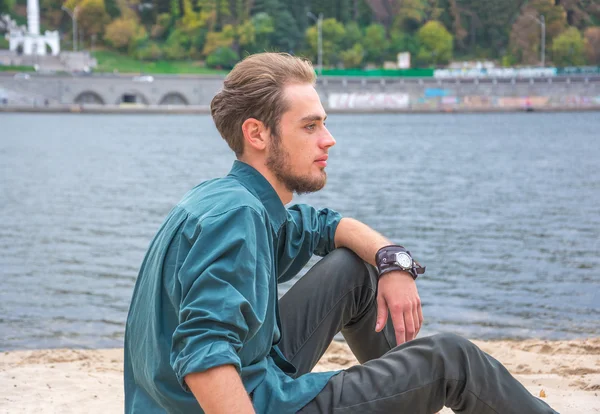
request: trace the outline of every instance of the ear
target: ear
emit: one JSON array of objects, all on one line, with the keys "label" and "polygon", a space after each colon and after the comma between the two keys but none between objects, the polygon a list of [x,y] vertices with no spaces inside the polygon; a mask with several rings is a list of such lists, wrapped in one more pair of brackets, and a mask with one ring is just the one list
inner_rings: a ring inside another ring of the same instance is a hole
[{"label": "ear", "polygon": [[264,151],[267,147],[267,142],[265,139],[267,130],[264,124],[260,121],[254,118],[247,118],[242,125],[242,128],[245,144],[258,151]]}]

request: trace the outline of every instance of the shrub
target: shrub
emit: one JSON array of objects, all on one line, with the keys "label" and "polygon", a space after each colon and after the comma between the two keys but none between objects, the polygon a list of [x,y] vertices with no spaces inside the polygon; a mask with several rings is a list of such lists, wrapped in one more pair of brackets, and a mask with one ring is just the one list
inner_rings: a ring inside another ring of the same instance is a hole
[{"label": "shrub", "polygon": [[232,49],[228,47],[219,47],[209,55],[206,60],[206,65],[210,68],[228,69],[232,69],[239,60],[238,54]]}]

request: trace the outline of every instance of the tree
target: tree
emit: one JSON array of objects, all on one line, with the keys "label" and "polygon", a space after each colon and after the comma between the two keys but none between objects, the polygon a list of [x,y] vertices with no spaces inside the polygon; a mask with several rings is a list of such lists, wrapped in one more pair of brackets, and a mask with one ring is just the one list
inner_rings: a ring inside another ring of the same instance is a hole
[{"label": "tree", "polygon": [[419,50],[419,43],[416,37],[412,35],[399,30],[400,29],[393,29],[390,33],[390,42],[388,60],[397,60],[397,54],[403,52],[409,52],[412,57],[417,57]]},{"label": "tree", "polygon": [[121,12],[119,8],[116,0],[105,0],[105,7],[106,11],[110,17],[112,20],[121,16]]},{"label": "tree", "polygon": [[363,46],[366,53],[365,60],[368,62],[374,63],[380,66],[382,65],[388,51],[389,43],[386,36],[386,31],[383,25],[375,23],[368,26],[365,31],[365,35],[363,39]]},{"label": "tree", "polygon": [[136,20],[128,18],[119,18],[110,23],[106,28],[104,39],[113,47],[121,51],[125,51],[132,50],[137,43],[147,35],[144,28],[138,24]]},{"label": "tree", "polygon": [[585,30],[584,34],[585,42],[586,53],[587,59],[590,64],[596,65],[600,65],[600,27],[590,27]]},{"label": "tree", "polygon": [[558,66],[574,66],[583,65],[585,62],[584,48],[585,49],[584,41],[579,31],[576,27],[572,27],[556,37],[552,45],[552,54],[554,63]]},{"label": "tree", "polygon": [[151,27],[151,31],[150,35],[152,39],[160,40],[164,38],[168,32],[171,24],[171,16],[167,13],[162,13],[157,16],[155,24]]},{"label": "tree", "polygon": [[250,19],[246,21],[239,25],[236,30],[236,36],[238,45],[240,50],[244,50],[248,53],[252,53],[256,42],[256,36],[255,27]]},{"label": "tree", "polygon": [[273,15],[274,19],[274,31],[271,40],[271,44],[278,50],[285,52],[289,52],[293,53],[297,46],[299,46],[302,38],[302,33],[299,29],[297,24],[291,13],[282,7],[277,10],[275,10]]},{"label": "tree", "polygon": [[79,27],[82,29],[86,36],[97,35],[101,34],[104,30],[106,24],[111,20],[105,9],[105,5],[104,0],[84,0],[80,3],[77,15],[78,23]]},{"label": "tree", "polygon": [[548,49],[551,49],[552,42],[555,36],[564,31],[567,27],[565,10],[559,5],[555,5],[554,0],[534,0],[524,7],[512,27],[510,38],[510,53],[521,63],[532,65],[539,63],[541,30],[540,25],[535,22],[535,19],[539,19],[541,14],[544,16],[546,27],[546,44]]},{"label": "tree", "polygon": [[518,62],[529,65],[534,65],[539,63],[540,35],[540,28],[532,19],[529,15],[521,14],[512,26],[510,37],[510,55]]},{"label": "tree", "polygon": [[162,59],[163,55],[164,55],[163,51],[160,47],[156,42],[150,42],[143,47],[139,49],[136,54],[137,58],[144,61],[156,61]]},{"label": "tree", "polygon": [[395,15],[393,27],[397,29],[402,29],[413,33],[428,17],[428,4],[427,0],[406,0],[401,2],[400,8]]},{"label": "tree", "polygon": [[16,4],[15,0],[0,0],[0,14],[7,13],[8,15],[9,11],[11,14],[14,10],[15,2]]},{"label": "tree", "polygon": [[[333,18],[329,18],[324,20],[322,24],[323,52],[323,61],[324,65],[333,65],[337,64],[340,58],[339,54],[341,52],[344,39],[346,35],[346,31],[342,23]],[[318,53],[318,30],[316,25],[309,28],[306,32],[306,38],[312,56],[316,57]]]},{"label": "tree", "polygon": [[270,46],[270,40],[271,36],[274,32],[274,25],[272,17],[268,14],[264,12],[259,12],[251,18],[251,22],[254,28],[254,33],[255,39],[252,51],[253,53],[258,52],[264,52],[269,50]]},{"label": "tree", "polygon": [[453,47],[453,37],[439,21],[429,21],[417,31],[417,37],[420,49],[416,60],[423,65],[441,65],[446,64],[452,59]]},{"label": "tree", "polygon": [[364,57],[364,49],[360,43],[356,43],[352,48],[341,52],[341,58],[345,68],[360,68]]},{"label": "tree", "polygon": [[235,28],[231,25],[224,25],[222,32],[209,32],[206,37],[206,41],[202,53],[204,56],[208,56],[212,54],[219,48],[231,48],[235,38]]},{"label": "tree", "polygon": [[354,47],[354,45],[358,43],[361,44],[363,40],[363,35],[360,27],[357,22],[352,21],[345,25],[345,36],[343,41],[344,47],[348,49]]},{"label": "tree", "polygon": [[214,51],[207,57],[206,62],[207,66],[211,68],[228,69],[232,69],[239,60],[239,55],[232,49],[228,47],[219,47]]}]

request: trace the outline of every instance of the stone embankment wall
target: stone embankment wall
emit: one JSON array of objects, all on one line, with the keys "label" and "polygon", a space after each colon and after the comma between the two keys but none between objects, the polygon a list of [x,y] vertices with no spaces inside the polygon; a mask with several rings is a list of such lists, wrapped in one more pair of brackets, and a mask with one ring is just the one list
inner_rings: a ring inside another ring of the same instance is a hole
[{"label": "stone embankment wall", "polygon": [[[531,78],[440,79],[430,78],[358,78],[322,77],[317,84],[317,89],[326,108],[332,111],[403,111],[420,110],[424,111],[546,109],[583,109],[600,108],[600,76],[572,76],[568,77]],[[0,105],[9,106],[38,105],[53,106],[76,105],[82,107],[112,107],[120,105],[159,108],[185,107],[207,110],[213,97],[222,86],[223,76],[114,76],[110,75],[66,76],[21,75],[0,74]]]}]

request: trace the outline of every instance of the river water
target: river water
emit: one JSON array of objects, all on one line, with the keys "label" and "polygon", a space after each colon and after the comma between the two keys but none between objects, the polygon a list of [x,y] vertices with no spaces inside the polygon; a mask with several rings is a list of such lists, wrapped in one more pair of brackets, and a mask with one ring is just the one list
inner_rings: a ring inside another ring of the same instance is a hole
[{"label": "river water", "polygon": [[[332,208],[363,221],[407,247],[428,269],[418,281],[425,319],[424,334],[445,331],[476,338],[573,338],[600,335],[600,113],[533,114],[333,115],[327,122],[338,143],[330,152],[328,185],[323,191],[294,200]],[[0,350],[58,347],[114,347],[122,345],[124,324],[135,279],[147,245],[166,214],[187,190],[201,181],[227,173],[234,157],[216,131],[209,116],[139,115],[0,114]]]}]

